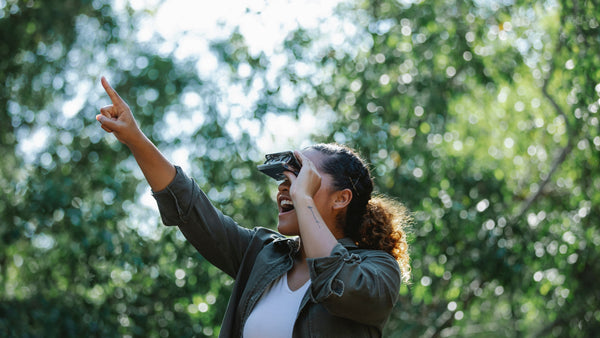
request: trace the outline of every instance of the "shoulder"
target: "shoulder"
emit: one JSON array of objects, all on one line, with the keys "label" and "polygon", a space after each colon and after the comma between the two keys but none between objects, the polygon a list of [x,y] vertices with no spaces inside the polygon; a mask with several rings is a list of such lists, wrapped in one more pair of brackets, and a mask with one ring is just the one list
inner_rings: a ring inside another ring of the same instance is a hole
[{"label": "shoulder", "polygon": [[398,261],[390,254],[382,250],[368,249],[360,248],[355,245],[354,246],[346,247],[341,243],[341,245],[337,245],[332,252],[332,256],[342,256],[344,263],[357,263],[366,271],[373,271],[380,275],[386,275],[395,279],[400,278],[401,272]]},{"label": "shoulder", "polygon": [[[394,257],[390,254],[382,250],[360,248],[352,239],[348,238],[343,238],[338,241],[339,245],[337,247],[337,251],[343,251],[347,250],[350,255],[355,255],[363,259],[373,259],[379,261],[386,262],[394,266],[398,267],[398,263]],[[335,247],[332,253],[335,253],[336,249]]]},{"label": "shoulder", "polygon": [[280,240],[285,237],[276,231],[265,227],[255,227],[254,229],[253,227],[254,237],[255,239],[261,241],[267,242],[271,242],[276,240]]},{"label": "shoulder", "polygon": [[255,227],[253,230],[253,241],[257,244],[264,246],[271,244],[277,247],[284,247],[288,248],[298,246],[298,242],[297,238],[290,238],[285,236],[274,230],[268,228],[262,227]]}]

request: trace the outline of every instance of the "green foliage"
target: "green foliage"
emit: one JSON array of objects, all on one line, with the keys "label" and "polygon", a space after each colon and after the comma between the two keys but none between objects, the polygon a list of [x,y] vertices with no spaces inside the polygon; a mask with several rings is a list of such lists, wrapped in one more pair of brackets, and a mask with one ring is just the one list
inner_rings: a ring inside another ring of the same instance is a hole
[{"label": "green foliage", "polygon": [[597,115],[600,79],[597,66],[599,17],[591,2],[582,3],[565,1],[558,6],[550,2],[508,4],[456,1],[403,3],[385,1],[352,3],[340,9],[341,27],[354,27],[341,44],[320,46],[317,32],[299,31],[287,41],[288,59],[320,65],[303,79],[310,84],[311,92],[298,99],[315,111],[336,111],[335,122],[319,140],[345,142],[360,149],[374,166],[380,191],[401,199],[416,213],[412,248],[414,284],[403,289],[402,299],[387,331],[390,336],[486,335],[505,336],[532,335],[587,336],[599,328],[598,289],[592,285],[596,271],[587,260],[598,255],[597,201],[598,171],[595,165],[600,144]]},{"label": "green foliage", "polygon": [[[157,213],[141,203],[149,191],[127,149],[101,130],[93,117],[107,101],[99,86],[99,75],[106,75],[131,107],[142,128],[166,154],[188,153],[189,172],[221,209],[245,226],[274,225],[273,183],[253,168],[261,156],[248,132],[231,133],[229,127],[244,118],[260,124],[270,112],[298,117],[307,109],[327,124],[326,132],[314,135],[314,141],[338,141],[355,147],[372,163],[378,191],[402,200],[414,213],[416,222],[410,234],[414,283],[402,287],[400,300],[387,327],[386,336],[592,336],[600,327],[600,289],[596,286],[600,219],[600,136],[598,125],[600,86],[600,17],[593,1],[493,2],[350,1],[341,4],[336,17],[342,39],[329,39],[330,27],[292,32],[278,53],[287,60],[277,77],[270,73],[270,55],[251,55],[240,32],[211,45],[223,66],[222,78],[239,85],[246,94],[255,89],[259,97],[242,118],[221,107],[228,97],[214,80],[195,76],[193,59],[180,61],[133,41],[135,23],[145,14],[132,11],[124,18],[100,1],[6,1],[0,5],[0,119],[0,189],[0,332],[2,336],[184,336],[217,335],[232,281],[203,260],[175,229],[160,226]],[[252,74],[240,78],[238,68],[248,64]],[[32,139],[45,139],[42,149],[29,146]],[[296,96],[291,99],[281,94],[291,87]]]},{"label": "green foliage", "polygon": [[[180,103],[185,93],[194,92],[213,98],[213,87],[188,71],[190,65],[185,62],[176,63],[171,56],[162,57],[127,39],[136,16],[121,18],[102,2],[31,1],[3,3],[0,33],[8,37],[2,41],[2,110],[2,162],[0,214],[4,225],[0,230],[0,336],[109,336],[121,335],[152,336],[217,335],[230,290],[231,280],[204,261],[176,230],[162,227],[156,213],[148,217],[148,209],[140,203],[140,195],[149,188],[139,180],[139,173],[127,149],[100,130],[94,118],[101,106],[108,103],[98,86],[100,75],[108,75],[115,87],[130,103],[143,130],[165,151],[170,152],[192,141],[205,152],[226,147],[218,156],[203,164],[205,170],[195,176],[220,193],[234,186],[225,174],[234,171],[250,173],[255,163],[249,158],[241,159],[237,151],[252,148],[250,143],[238,147],[223,129],[223,119],[216,111],[216,102],[206,101],[206,112],[196,112]],[[182,120],[201,113],[207,123],[191,134],[166,134],[165,112],[178,111]],[[261,189],[243,190],[236,186],[235,195],[243,201],[237,207],[255,211],[267,199],[254,197]],[[257,224],[272,225],[274,216],[250,212],[246,216]],[[266,183],[266,177],[254,181]]]}]

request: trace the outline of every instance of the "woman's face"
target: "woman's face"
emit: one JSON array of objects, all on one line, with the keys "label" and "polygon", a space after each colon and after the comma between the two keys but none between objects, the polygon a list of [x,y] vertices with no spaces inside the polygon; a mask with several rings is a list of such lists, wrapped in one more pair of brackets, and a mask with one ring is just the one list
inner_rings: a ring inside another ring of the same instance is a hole
[{"label": "woman's face", "polygon": [[[336,224],[336,215],[333,210],[334,192],[331,176],[321,171],[321,163],[324,159],[326,155],[314,149],[302,150],[302,154],[312,161],[321,176],[321,184],[313,199],[318,210],[321,216],[329,228],[335,235],[334,228]],[[296,211],[291,204],[291,200],[289,192],[290,182],[286,180],[279,184],[277,198],[279,214],[278,215],[278,230],[281,234],[289,236],[300,235]]]}]

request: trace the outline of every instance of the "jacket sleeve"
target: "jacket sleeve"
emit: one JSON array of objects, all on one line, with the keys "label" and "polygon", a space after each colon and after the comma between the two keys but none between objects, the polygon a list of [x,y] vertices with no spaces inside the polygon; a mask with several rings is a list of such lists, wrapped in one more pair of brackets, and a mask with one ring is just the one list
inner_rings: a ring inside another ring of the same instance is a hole
[{"label": "jacket sleeve", "polygon": [[235,279],[246,249],[256,231],[241,227],[229,217],[222,214],[220,210],[214,207],[195,182],[186,175],[180,167],[176,167],[176,175],[172,182],[164,189],[158,192],[152,192],[157,202],[163,223],[170,226],[177,225],[187,239],[198,251],[201,255],[214,265]]},{"label": "jacket sleeve", "polygon": [[386,322],[397,300],[401,281],[400,270],[398,264],[392,256],[385,252],[377,250],[367,250],[360,254],[351,253],[339,243],[334,248],[330,256],[310,259],[308,260],[311,282],[311,299],[315,302],[320,303],[333,315],[350,319],[365,324],[379,326]]}]

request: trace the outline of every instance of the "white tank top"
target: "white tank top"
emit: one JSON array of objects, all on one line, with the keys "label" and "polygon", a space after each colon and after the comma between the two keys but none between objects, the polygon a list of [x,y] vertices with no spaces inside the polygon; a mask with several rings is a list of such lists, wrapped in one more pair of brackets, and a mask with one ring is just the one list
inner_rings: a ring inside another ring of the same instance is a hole
[{"label": "white tank top", "polygon": [[243,332],[243,338],[287,338],[292,337],[293,328],[303,296],[310,285],[310,279],[301,287],[294,291],[290,290],[287,280],[287,272],[281,278],[273,283],[263,294],[246,321]]}]

